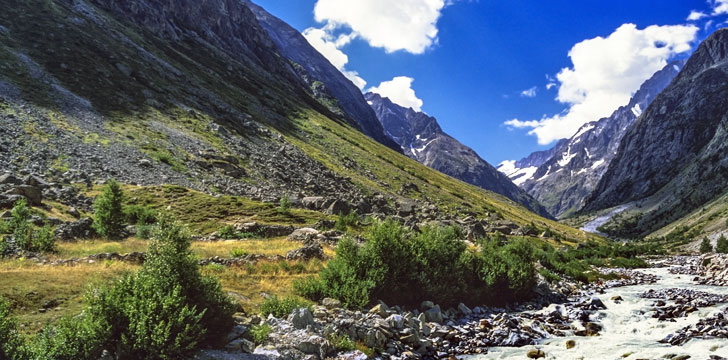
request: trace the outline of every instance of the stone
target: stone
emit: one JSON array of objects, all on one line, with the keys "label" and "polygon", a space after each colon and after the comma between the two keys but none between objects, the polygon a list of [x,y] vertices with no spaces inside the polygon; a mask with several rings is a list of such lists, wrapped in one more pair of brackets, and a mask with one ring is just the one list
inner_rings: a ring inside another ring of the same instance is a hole
[{"label": "stone", "polygon": [[458,311],[460,311],[463,315],[468,316],[472,314],[472,310],[462,303],[461,302],[458,306]]},{"label": "stone", "polygon": [[424,312],[427,322],[429,322],[442,323],[443,319],[443,316],[439,306],[435,305],[434,307],[425,311]]},{"label": "stone", "polygon": [[304,246],[304,247],[290,251],[286,255],[286,260],[310,260],[315,258],[318,259],[324,259],[325,257],[322,246],[318,242],[313,244]]},{"label": "stone", "polygon": [[148,159],[142,159],[138,161],[139,166],[146,168],[152,167],[153,165],[152,161]]},{"label": "stone", "polygon": [[535,349],[527,352],[526,356],[531,359],[534,359],[545,358],[546,355],[545,354],[542,350],[536,349]]},{"label": "stone", "polygon": [[330,298],[325,298],[322,300],[322,304],[325,308],[330,309],[334,309],[341,308],[341,303],[339,300]]},{"label": "stone", "polygon": [[305,329],[309,326],[315,325],[315,321],[311,312],[308,308],[300,308],[296,309],[288,316],[287,321],[291,323],[297,329]]},{"label": "stone", "polygon": [[575,347],[576,345],[576,344],[575,340],[567,340],[566,343],[566,347],[567,349],[571,349]]},{"label": "stone", "polygon": [[4,193],[7,195],[19,195],[25,197],[27,200],[29,205],[37,206],[41,205],[42,201],[42,188],[38,186],[28,185],[18,185]]},{"label": "stone", "polygon": [[619,303],[623,301],[623,298],[621,296],[617,295],[618,296],[614,296],[610,299],[614,302],[617,303]]},{"label": "stone", "polygon": [[592,310],[603,310],[607,308],[606,306],[599,298],[595,297],[593,298],[592,298],[589,304],[589,308]]},{"label": "stone", "polygon": [[389,311],[388,307],[384,304],[380,303],[372,308],[369,312],[371,314],[376,314],[383,318],[385,318],[389,316],[388,311]]},{"label": "stone", "polygon": [[323,197],[304,197],[301,201],[302,205],[307,208],[313,210],[320,210],[322,207],[325,200]]},{"label": "stone", "polygon": [[385,320],[388,324],[391,327],[397,329],[402,329],[404,326],[404,319],[401,315],[397,314],[392,314],[394,315],[391,315],[387,318]]},{"label": "stone", "polygon": [[233,352],[252,353],[255,349],[255,344],[251,341],[243,338],[239,338],[230,342],[225,346],[225,350],[229,352]]},{"label": "stone", "polygon": [[351,208],[348,202],[344,200],[336,200],[327,208],[327,213],[333,215],[348,214],[351,210]]},{"label": "stone", "polygon": [[315,239],[319,235],[319,231],[315,229],[311,228],[301,228],[293,231],[287,238],[287,240],[292,241],[300,241],[306,243],[311,241]]},{"label": "stone", "polygon": [[0,177],[0,184],[11,185],[19,185],[23,184],[23,181],[12,174],[8,173],[5,174],[1,176]]},{"label": "stone", "polygon": [[436,305],[431,301],[423,301],[421,304],[420,309],[424,311],[430,309],[434,307]]}]

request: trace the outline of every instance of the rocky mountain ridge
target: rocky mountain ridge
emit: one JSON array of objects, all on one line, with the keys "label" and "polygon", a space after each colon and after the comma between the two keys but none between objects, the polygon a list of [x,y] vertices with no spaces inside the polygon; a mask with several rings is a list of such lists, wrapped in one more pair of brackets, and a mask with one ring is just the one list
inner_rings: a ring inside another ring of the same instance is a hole
[{"label": "rocky mountain ridge", "polygon": [[390,100],[374,93],[368,93],[364,96],[374,110],[387,135],[401,147],[405,155],[431,168],[476,186],[501,194],[543,216],[550,216],[546,210],[536,201],[515,185],[504,175],[499,172],[479,156],[475,151],[443,132],[436,119],[424,113],[405,108],[394,103]]},{"label": "rocky mountain ridge", "polygon": [[624,219],[620,227],[624,235],[637,235],[654,230],[679,218],[723,193],[728,185],[728,117],[726,101],[728,97],[728,29],[720,29],[713,34],[701,44],[687,62],[683,70],[664,91],[660,93],[634,125],[628,129],[609,168],[587,201],[583,211],[593,211],[628,203],[635,204],[628,218]]},{"label": "rocky mountain ridge", "polygon": [[[675,61],[668,64],[641,85],[628,104],[617,109],[611,116],[583,125],[574,136],[565,141],[561,141],[548,152],[535,153],[538,159],[550,154],[550,158],[544,161],[534,169],[533,167],[511,173],[511,179],[517,177],[521,187],[538,200],[555,216],[562,217],[572,214],[584,205],[584,199],[589,196],[615,156],[622,138],[629,128],[655,98],[672,80],[684,65],[684,61]],[[527,177],[526,171],[531,172],[531,176]]]}]

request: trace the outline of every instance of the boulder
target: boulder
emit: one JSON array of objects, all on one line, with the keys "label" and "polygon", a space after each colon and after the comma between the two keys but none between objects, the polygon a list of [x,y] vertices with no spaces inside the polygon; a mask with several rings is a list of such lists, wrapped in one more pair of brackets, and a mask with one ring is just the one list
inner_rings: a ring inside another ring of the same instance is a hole
[{"label": "boulder", "polygon": [[300,308],[296,309],[288,316],[287,321],[291,323],[297,329],[305,329],[309,326],[314,326],[315,324],[312,312],[307,308]]},{"label": "boulder", "polygon": [[325,308],[330,309],[334,309],[341,308],[341,303],[339,300],[330,298],[324,298],[321,303]]},{"label": "boulder", "polygon": [[318,242],[313,244],[307,245],[301,248],[290,251],[286,254],[286,260],[308,260],[316,258],[317,259],[324,259],[325,257],[322,246]]},{"label": "boulder", "polygon": [[318,230],[311,228],[301,228],[295,230],[289,235],[287,239],[291,241],[300,241],[306,243],[310,242],[316,238],[319,234]]},{"label": "boulder", "polygon": [[78,239],[84,239],[93,237],[97,234],[93,228],[93,220],[89,218],[84,218],[75,222],[65,223],[58,225],[55,231],[55,238],[62,241],[68,241]]},{"label": "boulder", "polygon": [[472,314],[472,310],[462,303],[461,302],[458,306],[458,310],[464,315],[467,316]]},{"label": "boulder", "polygon": [[347,201],[343,200],[335,200],[334,202],[330,204],[327,210],[327,213],[330,214],[334,215],[347,214],[351,211],[351,207]]},{"label": "boulder", "polygon": [[25,197],[27,200],[29,205],[37,206],[41,205],[42,201],[42,189],[40,186],[26,185],[17,185],[9,190],[4,194],[9,195],[19,195]]},{"label": "boulder", "polygon": [[19,178],[9,173],[3,174],[5,175],[0,176],[0,184],[11,185],[19,185],[23,184],[23,181]]},{"label": "boulder", "polygon": [[313,210],[318,210],[322,208],[325,200],[323,197],[304,197],[301,201],[303,207]]},{"label": "boulder", "polygon": [[443,316],[440,308],[437,304],[435,306],[425,311],[424,312],[427,322],[431,322],[440,323],[443,321]]},{"label": "boulder", "polygon": [[567,349],[571,349],[575,347],[576,346],[576,342],[573,340],[567,340],[565,345]]},{"label": "boulder", "polygon": [[527,352],[526,356],[531,359],[534,359],[545,358],[546,355],[545,354],[542,350],[536,349],[535,349]]}]

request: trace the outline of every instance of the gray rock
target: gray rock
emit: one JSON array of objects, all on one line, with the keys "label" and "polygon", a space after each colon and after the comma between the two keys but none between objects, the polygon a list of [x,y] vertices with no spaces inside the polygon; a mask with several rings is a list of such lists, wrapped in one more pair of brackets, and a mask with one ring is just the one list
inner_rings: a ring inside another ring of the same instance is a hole
[{"label": "gray rock", "polygon": [[328,207],[327,212],[329,214],[336,215],[343,214],[347,214],[351,211],[351,207],[347,201],[343,200],[336,200]]},{"label": "gray rock", "polygon": [[307,308],[300,308],[296,309],[288,316],[287,321],[293,324],[294,328],[299,329],[305,329],[309,326],[314,326],[315,324],[314,318],[312,312]]}]

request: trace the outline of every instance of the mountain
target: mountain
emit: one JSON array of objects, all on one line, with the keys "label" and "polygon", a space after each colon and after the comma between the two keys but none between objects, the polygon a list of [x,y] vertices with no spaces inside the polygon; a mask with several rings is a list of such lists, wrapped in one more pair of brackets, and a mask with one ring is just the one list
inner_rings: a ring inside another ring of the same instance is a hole
[{"label": "mountain", "polygon": [[307,84],[314,96],[323,103],[328,105],[331,110],[344,116],[350,124],[384,145],[399,151],[399,147],[387,136],[373,111],[367,104],[360,90],[324,57],[310,45],[300,32],[252,2],[245,0],[245,4],[251,9],[260,24],[270,37],[280,53],[292,63],[294,69],[303,82]]},{"label": "mountain", "polygon": [[[295,65],[282,51],[250,7],[239,0],[52,0],[27,0],[4,7],[0,19],[0,169],[21,176],[35,173],[50,183],[92,186],[111,177],[139,192],[160,185],[175,185],[165,195],[175,196],[176,187],[217,195],[235,195],[240,203],[257,209],[244,218],[256,220],[269,211],[268,221],[277,224],[313,225],[306,216],[276,214],[271,208],[281,199],[289,198],[293,207],[336,214],[351,209],[378,217],[393,217],[410,226],[436,221],[481,226],[480,230],[499,228],[517,234],[519,228],[533,222],[542,229],[549,228],[566,239],[586,240],[587,234],[539,216],[502,195],[473,186],[433,170],[377,142],[318,99]],[[206,221],[212,229],[229,214],[224,206]],[[89,200],[73,204],[82,214],[91,211]],[[13,194],[2,193],[0,203],[5,205]],[[71,192],[54,195],[59,198],[76,198]]]},{"label": "mountain", "polygon": [[[622,138],[635,121],[661,91],[672,81],[684,64],[684,60],[670,63],[647,80],[632,97],[628,104],[617,109],[611,116],[585,124],[570,139],[561,141],[549,151],[534,153],[528,159],[536,155],[536,159],[541,159],[548,155],[552,155],[549,159],[529,168],[524,165],[517,166],[524,169],[510,173],[510,177],[531,195],[542,203],[550,213],[560,218],[570,215],[583,206],[585,198],[590,195],[614,158]],[[520,179],[515,177],[521,175]]]},{"label": "mountain", "polygon": [[407,156],[431,168],[471,184],[503,195],[544,216],[550,216],[546,210],[541,205],[483,159],[473,150],[442,131],[436,119],[422,112],[417,112],[410,108],[406,109],[375,93],[368,93],[364,96],[373,109],[386,132],[402,149]]},{"label": "mountain", "polygon": [[614,159],[592,194],[587,200],[583,211],[594,211],[624,204],[630,204],[630,211],[621,217],[621,226],[616,230],[624,235],[640,235],[661,227],[679,218],[722,194],[728,185],[728,29],[720,29],[702,43],[689,59],[681,72],[663,92],[656,98],[624,136]]},{"label": "mountain", "polygon": [[551,149],[531,153],[530,155],[518,161],[512,160],[507,160],[500,163],[498,167],[498,170],[508,176],[515,184],[520,185],[533,178],[533,176],[540,166],[549,160],[567,144],[569,139],[560,139]]}]

